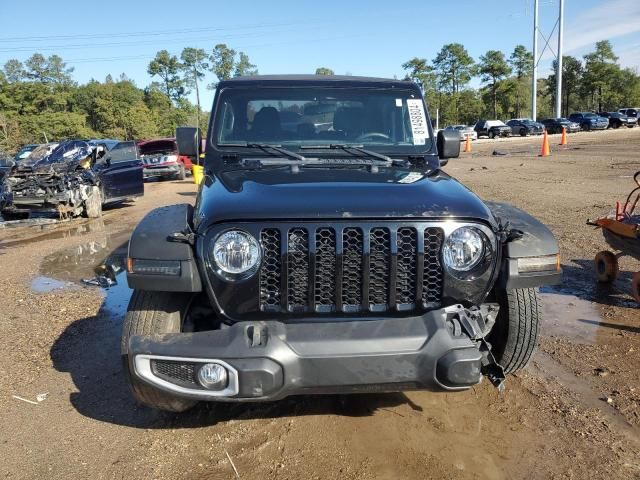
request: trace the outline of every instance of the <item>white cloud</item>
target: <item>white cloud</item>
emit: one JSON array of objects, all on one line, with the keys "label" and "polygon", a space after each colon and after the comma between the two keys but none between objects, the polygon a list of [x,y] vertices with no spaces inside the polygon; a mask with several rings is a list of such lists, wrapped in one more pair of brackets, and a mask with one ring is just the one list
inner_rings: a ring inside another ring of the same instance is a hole
[{"label": "white cloud", "polygon": [[640,32],[640,0],[605,0],[599,5],[579,13],[572,17],[565,15],[564,49],[564,53],[568,54],[586,47],[591,47],[598,41],[620,37]]},{"label": "white cloud", "polygon": [[[572,11],[567,11],[567,6],[574,5],[565,0],[564,55],[571,55],[579,57],[593,50],[596,42],[603,40],[609,40],[634,35],[633,44],[618,45],[614,47],[614,53],[619,56],[619,62],[623,67],[640,68],[640,45],[635,41],[640,30],[640,0],[604,0],[596,6],[578,13],[574,15]],[[551,61],[556,57],[548,48],[542,56],[542,60],[539,66],[539,74],[543,76],[551,72]],[[557,38],[554,34],[550,42],[551,49],[555,52],[557,48]],[[544,46],[544,41],[540,38],[539,43],[541,50]],[[554,2],[556,9],[558,2]]]}]

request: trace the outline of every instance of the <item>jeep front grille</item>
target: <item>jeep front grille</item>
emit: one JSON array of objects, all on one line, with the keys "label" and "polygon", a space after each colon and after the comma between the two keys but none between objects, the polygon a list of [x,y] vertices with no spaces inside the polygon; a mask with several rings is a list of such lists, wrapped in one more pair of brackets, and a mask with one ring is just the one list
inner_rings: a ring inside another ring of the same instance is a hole
[{"label": "jeep front grille", "polygon": [[301,313],[307,312],[330,313],[335,312],[352,313],[367,312],[410,311],[418,308],[431,309],[440,307],[443,287],[443,272],[440,260],[444,233],[440,227],[391,226],[367,228],[359,226],[329,227],[324,226],[280,228],[265,228],[260,231],[263,258],[260,273],[260,308],[262,312]]}]

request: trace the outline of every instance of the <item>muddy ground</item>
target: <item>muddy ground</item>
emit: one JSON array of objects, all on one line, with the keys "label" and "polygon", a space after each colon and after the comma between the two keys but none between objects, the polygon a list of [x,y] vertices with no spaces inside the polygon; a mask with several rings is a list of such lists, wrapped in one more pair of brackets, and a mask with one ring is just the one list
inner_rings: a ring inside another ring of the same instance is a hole
[{"label": "muddy ground", "polygon": [[[628,293],[631,273],[640,270],[640,262],[623,258],[620,279],[608,289],[594,284],[591,262],[595,253],[605,247],[600,233],[584,223],[608,211],[632,189],[631,175],[640,168],[640,128],[627,130],[574,134],[567,149],[559,150],[557,136],[552,136],[552,157],[537,158],[541,138],[473,142],[473,152],[453,161],[445,168],[484,198],[511,202],[538,217],[553,229],[561,244],[565,276],[562,287],[544,289],[546,315],[539,348],[529,369],[510,379],[502,396],[486,382],[464,393],[424,393],[290,398],[278,403],[250,406],[204,405],[184,415],[167,415],[135,405],[120,371],[119,340],[123,314],[130,293],[122,282],[108,290],[82,284],[107,257],[117,266],[125,254],[126,239],[137,221],[151,208],[163,204],[194,201],[196,188],[189,181],[147,184],[144,199],[108,210],[101,220],[77,220],[63,224],[0,228],[0,459],[0,476],[7,478],[160,478],[235,479],[232,461],[241,479],[462,478],[531,479],[640,478],[640,310]],[[509,155],[492,156],[494,149]]]}]

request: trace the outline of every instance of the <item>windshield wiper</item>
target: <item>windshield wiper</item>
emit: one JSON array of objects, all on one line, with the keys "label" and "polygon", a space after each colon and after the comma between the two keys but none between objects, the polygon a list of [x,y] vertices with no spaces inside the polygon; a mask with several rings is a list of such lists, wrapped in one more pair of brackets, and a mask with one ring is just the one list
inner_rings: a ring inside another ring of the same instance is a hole
[{"label": "windshield wiper", "polygon": [[305,161],[307,159],[305,157],[294,152],[283,148],[279,145],[260,143],[238,142],[240,143],[227,143],[217,145],[223,147],[241,147],[261,149],[268,152],[269,150],[274,151],[289,158],[301,161]]},{"label": "windshield wiper", "polygon": [[303,146],[299,147],[302,149],[327,149],[348,151],[355,151],[373,158],[384,161],[386,163],[393,164],[393,159],[383,154],[374,151],[363,149],[363,145],[353,144],[327,144],[329,145]]}]

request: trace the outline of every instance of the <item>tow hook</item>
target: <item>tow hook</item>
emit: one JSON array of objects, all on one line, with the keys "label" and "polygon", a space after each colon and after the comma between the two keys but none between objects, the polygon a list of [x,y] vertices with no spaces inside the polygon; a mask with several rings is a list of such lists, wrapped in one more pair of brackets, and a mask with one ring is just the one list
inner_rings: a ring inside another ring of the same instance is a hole
[{"label": "tow hook", "polygon": [[482,373],[487,376],[492,385],[497,388],[500,393],[504,392],[505,375],[503,367],[497,362],[491,350],[491,346],[486,339],[486,337],[495,323],[499,308],[498,304],[489,303],[491,304],[484,304],[480,307],[464,308],[460,305],[456,305],[446,309],[447,319],[454,328],[454,336],[456,330],[464,332],[471,339],[479,343],[479,349],[482,355]]}]

